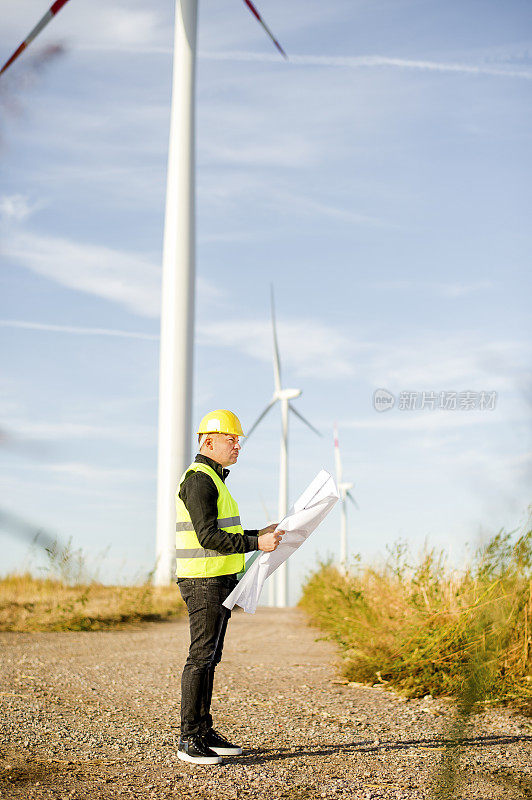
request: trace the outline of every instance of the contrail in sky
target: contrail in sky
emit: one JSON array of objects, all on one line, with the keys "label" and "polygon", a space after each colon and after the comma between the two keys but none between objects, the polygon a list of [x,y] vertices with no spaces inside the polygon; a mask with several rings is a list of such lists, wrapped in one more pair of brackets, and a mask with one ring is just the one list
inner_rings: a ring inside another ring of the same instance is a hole
[{"label": "contrail in sky", "polygon": [[[446,73],[453,73],[518,78],[532,80],[532,71],[511,69],[503,69],[481,64],[472,64],[396,58],[375,55],[357,56],[291,55],[289,63],[293,65],[327,67],[335,67],[355,69],[378,67],[386,67]],[[206,60],[217,60],[257,62],[279,62],[275,55],[255,53],[242,51],[230,51],[226,52],[200,52],[199,57]]]}]

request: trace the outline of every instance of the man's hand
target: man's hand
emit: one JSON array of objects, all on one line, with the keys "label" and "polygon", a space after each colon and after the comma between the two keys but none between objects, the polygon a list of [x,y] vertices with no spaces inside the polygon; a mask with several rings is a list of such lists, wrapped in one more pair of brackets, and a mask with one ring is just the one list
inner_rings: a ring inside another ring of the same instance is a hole
[{"label": "man's hand", "polygon": [[281,530],[276,532],[277,523],[270,525],[263,529],[259,530],[258,546],[261,551],[268,552],[273,552],[278,546],[285,532]]}]

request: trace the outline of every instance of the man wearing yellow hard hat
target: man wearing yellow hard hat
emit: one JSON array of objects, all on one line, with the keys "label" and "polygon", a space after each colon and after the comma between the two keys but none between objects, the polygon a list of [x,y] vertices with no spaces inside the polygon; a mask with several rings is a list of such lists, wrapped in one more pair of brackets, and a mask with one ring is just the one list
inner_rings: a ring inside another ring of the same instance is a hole
[{"label": "man wearing yellow hard hat", "polygon": [[224,483],[230,471],[226,467],[236,463],[241,449],[240,439],[244,434],[238,417],[229,410],[218,409],[204,416],[198,428],[199,453],[181,478],[176,494],[176,573],[178,586],[188,609],[190,626],[190,649],[182,675],[181,692],[181,734],[177,756],[184,761],[200,764],[216,764],[222,761],[221,755],[238,755],[243,752],[238,745],[232,744],[214,729],[210,710],[215,668],[221,659],[224,637],[230,613],[222,604],[237,583],[237,574],[243,571],[245,563],[244,553],[256,550],[271,552],[277,548],[283,532],[275,532],[275,523],[261,530],[244,530],[241,525],[238,506]]}]

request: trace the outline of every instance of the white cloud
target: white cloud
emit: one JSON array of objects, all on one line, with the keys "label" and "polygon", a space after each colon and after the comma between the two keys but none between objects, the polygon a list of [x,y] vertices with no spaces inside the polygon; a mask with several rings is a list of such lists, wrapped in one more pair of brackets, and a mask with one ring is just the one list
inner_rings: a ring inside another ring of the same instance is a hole
[{"label": "white cloud", "polygon": [[[243,196],[256,196],[264,182],[255,174],[250,174],[250,170],[241,171],[234,167],[230,170],[216,170],[212,168],[210,172],[201,170],[198,171],[196,182],[196,191],[201,204],[215,204],[219,207],[226,208],[228,203],[240,201]],[[269,190],[266,185],[264,191]]]},{"label": "white cloud", "polygon": [[511,44],[506,43],[498,45],[492,43],[487,47],[469,47],[465,56],[466,60],[474,60],[489,65],[498,65],[503,64],[521,67],[530,67],[532,64],[532,44],[530,40],[517,41],[513,40]]},{"label": "white cloud", "polygon": [[313,200],[307,196],[300,196],[290,193],[278,193],[273,197],[277,207],[281,201],[293,213],[301,213],[319,217],[328,216],[351,224],[374,227],[398,227],[379,218],[360,213],[348,208],[340,207]]},{"label": "white cloud", "polygon": [[144,444],[149,445],[156,441],[156,431],[152,426],[135,424],[127,425],[114,424],[104,425],[97,425],[88,423],[64,421],[40,421],[33,419],[23,419],[15,417],[9,420],[9,435],[24,440],[36,442],[95,440],[118,441],[137,445]]},{"label": "white cloud", "polygon": [[159,335],[113,329],[96,328],[60,325],[19,320],[4,320],[0,319],[0,326],[14,328],[29,330],[73,334],[73,335],[104,336],[159,341]]},{"label": "white cloud", "polygon": [[[63,286],[116,302],[141,316],[156,318],[160,313],[160,299],[161,267],[154,258],[98,245],[32,233],[13,233],[3,245],[3,254],[19,262],[22,266]],[[148,334],[85,326],[56,326],[30,321],[5,320],[0,324],[68,333],[78,335],[94,335],[152,339],[158,338]],[[201,277],[197,281],[197,291],[203,303],[217,302],[224,296],[224,292]]]},{"label": "white cloud", "polygon": [[[58,40],[76,40],[76,49],[105,50],[154,50],[164,46],[168,49],[168,31],[163,15],[156,10],[137,2],[137,8],[133,7],[134,3],[125,4],[108,0],[91,0],[91,3],[70,3],[53,19],[33,46],[33,53],[39,45]],[[38,9],[35,0],[7,0],[4,4],[2,19],[3,25],[3,37],[11,40],[14,48],[50,7],[50,3],[40,3]]]},{"label": "white cloud", "polygon": [[[354,356],[359,348],[345,334],[336,329],[312,320],[296,319],[289,321],[279,321],[277,325],[281,362],[298,376],[310,376],[322,379],[352,375],[357,371]],[[272,335],[271,322],[254,319],[243,319],[234,321],[218,321],[214,324],[202,322],[198,327],[198,340],[201,345],[233,347],[250,356],[267,363],[272,363]]]},{"label": "white cloud", "polygon": [[341,421],[342,428],[367,430],[372,429],[383,430],[436,432],[445,429],[452,429],[484,425],[498,425],[509,422],[507,416],[502,416],[499,412],[487,410],[483,411],[478,410],[464,411],[458,409],[453,411],[438,410],[414,411],[399,411],[375,412],[375,416]]},{"label": "white cloud", "polygon": [[103,395],[70,403],[64,409],[58,408],[51,416],[40,408],[34,409],[31,397],[14,398],[19,394],[16,384],[3,380],[1,389],[0,415],[2,419],[2,431],[8,444],[19,446],[39,445],[37,452],[41,457],[49,451],[46,445],[52,442],[75,443],[82,441],[120,442],[134,447],[152,447],[157,439],[157,429],[146,413],[157,405],[157,396],[121,395],[110,397]]},{"label": "white cloud", "polygon": [[78,242],[62,238],[28,233],[14,234],[4,247],[4,254],[16,260],[32,271],[69,288],[95,295],[122,304],[130,310],[143,316],[154,317],[159,314],[160,300],[159,293],[160,269],[157,264],[145,257],[99,245]]},{"label": "white cloud", "polygon": [[241,146],[232,146],[220,144],[218,139],[214,138],[205,143],[202,152],[202,161],[208,163],[212,161],[218,163],[235,164],[241,167],[245,165],[251,165],[255,168],[274,166],[291,169],[309,166],[316,161],[317,152],[308,139],[295,135],[290,136],[277,134],[276,141],[271,141],[267,143],[243,142]]},{"label": "white cloud", "polygon": [[450,338],[425,338],[418,341],[394,342],[376,347],[366,367],[366,374],[375,387],[388,388],[391,392],[406,391],[490,391],[515,390],[517,381],[529,363],[530,347],[520,342],[486,342],[473,335],[464,334]]},{"label": "white cloud", "polygon": [[[529,357],[528,349],[519,342],[481,342],[474,336],[457,336],[440,340],[434,337],[420,341],[398,341],[386,345],[360,338],[356,331],[340,329],[310,320],[300,318],[279,322],[278,329],[283,363],[299,376],[334,378],[357,375],[364,377],[370,385],[384,387],[392,391],[455,391],[477,390],[491,391],[514,390],[517,378],[522,374]],[[35,272],[68,287],[116,302],[143,316],[156,318],[159,313],[160,269],[157,263],[144,256],[95,245],[28,233],[12,235],[5,247],[5,253]],[[197,334],[199,344],[236,349],[262,361],[272,362],[271,325],[268,320],[246,319],[231,321],[218,321],[221,315],[217,315],[217,322],[200,321]],[[77,335],[113,336],[156,340],[156,335],[86,326],[55,325],[29,320],[4,320],[0,324]],[[198,281],[198,290],[204,304],[216,302],[221,308],[224,304],[224,294],[206,281]],[[478,289],[480,285],[434,284],[440,290],[455,294]],[[482,283],[482,288],[488,288],[488,283]]]},{"label": "white cloud", "polygon": [[225,230],[217,232],[210,231],[197,235],[198,242],[202,244],[219,243],[255,243],[260,239],[270,236],[270,231],[265,228],[264,230]]},{"label": "white cloud", "polygon": [[[364,379],[373,388],[385,388],[395,393],[402,391],[483,391],[514,392],[518,381],[526,371],[530,358],[530,347],[518,341],[498,342],[483,341],[473,334],[457,335],[453,338],[425,337],[419,340],[371,341],[353,328],[339,328],[309,319],[299,318],[290,320],[278,320],[277,327],[281,360],[295,375],[326,379],[353,376]],[[240,352],[264,362],[272,363],[272,333],[270,320],[241,319],[229,321],[200,322],[198,329],[198,342],[202,345],[236,348]]]},{"label": "white cloud", "polygon": [[48,471],[59,475],[63,475],[77,480],[81,479],[85,481],[99,483],[99,482],[118,481],[122,483],[140,480],[141,482],[154,477],[155,473],[147,470],[139,470],[119,468],[104,468],[90,464],[81,462],[63,462],[61,463],[50,463],[40,466]]},{"label": "white cloud", "polygon": [[30,216],[37,208],[42,207],[42,204],[31,204],[26,196],[18,194],[13,195],[8,195],[0,196],[0,217],[10,221],[14,220],[19,222]]},{"label": "white cloud", "polygon": [[[223,43],[228,49],[236,49],[244,45],[257,47],[275,55],[276,51],[272,43],[254,17],[243,4],[222,4],[211,1],[200,4],[199,45],[202,50],[209,51]],[[285,45],[293,33],[298,36],[313,29],[321,30],[333,20],[337,21],[341,10],[339,3],[315,3],[304,0],[304,2],[278,3],[258,3],[261,14],[281,45]],[[276,59],[282,63],[282,57],[277,54]]]},{"label": "white cloud", "polygon": [[496,282],[489,280],[478,281],[469,283],[451,282],[414,281],[402,280],[393,280],[391,281],[381,281],[370,284],[370,287],[377,289],[394,291],[395,290],[412,290],[419,289],[432,291],[440,295],[454,298],[469,295],[473,293],[495,289],[497,285]]},{"label": "white cloud", "polygon": [[[320,200],[311,198],[306,194],[299,194],[290,190],[285,190],[279,181],[272,183],[265,182],[259,171],[252,176],[235,169],[224,171],[223,182],[216,173],[200,174],[198,191],[202,204],[216,205],[226,212],[228,203],[232,203],[234,207],[250,198],[250,202],[262,204],[266,210],[272,210],[277,216],[286,211],[286,219],[292,219],[296,216],[315,219],[317,225],[325,218],[331,218],[354,225],[373,228],[399,228],[396,223],[357,210],[351,207],[351,198],[344,207],[339,203],[333,204],[326,199]],[[200,234],[200,241],[249,241],[254,239],[248,231],[221,232],[217,235],[210,230],[209,234]],[[267,237],[271,235],[270,229],[255,232],[254,236]],[[259,161],[259,168],[265,164]]]},{"label": "white cloud", "polygon": [[85,15],[79,14],[77,22],[78,29],[85,36],[88,29],[93,31],[93,39],[86,46],[94,48],[104,48],[109,45],[115,49],[134,49],[144,46],[163,44],[167,38],[163,25],[163,20],[157,10],[147,7],[140,9],[124,8],[107,2],[95,10],[93,1],[88,7]]}]

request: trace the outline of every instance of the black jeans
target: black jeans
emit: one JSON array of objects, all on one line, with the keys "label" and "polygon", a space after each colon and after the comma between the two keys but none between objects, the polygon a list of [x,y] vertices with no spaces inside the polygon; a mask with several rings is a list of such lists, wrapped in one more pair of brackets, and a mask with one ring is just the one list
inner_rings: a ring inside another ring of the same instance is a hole
[{"label": "black jeans", "polygon": [[237,583],[235,574],[205,578],[179,578],[177,583],[188,610],[190,627],[190,647],[188,657],[183,670],[181,685],[181,738],[186,739],[193,735],[204,735],[213,726],[210,711],[215,669],[221,659],[224,639],[228,622],[231,612],[221,605]]}]

